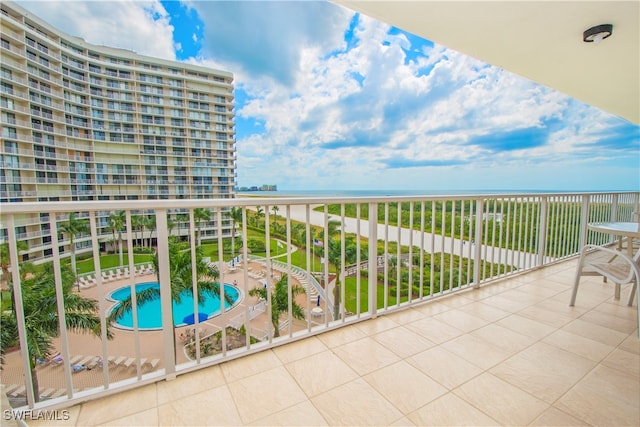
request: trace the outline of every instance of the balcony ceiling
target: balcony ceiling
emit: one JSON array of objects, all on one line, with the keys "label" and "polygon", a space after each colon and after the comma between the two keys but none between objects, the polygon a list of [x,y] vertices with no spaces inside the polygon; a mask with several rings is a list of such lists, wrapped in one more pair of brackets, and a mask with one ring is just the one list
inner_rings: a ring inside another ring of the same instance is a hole
[{"label": "balcony ceiling", "polygon": [[[500,67],[621,117],[635,124],[640,124],[640,1],[630,1],[403,1],[333,0],[334,2],[490,64]],[[606,23],[613,24],[613,35],[599,44],[582,42],[582,33],[590,27]]]}]

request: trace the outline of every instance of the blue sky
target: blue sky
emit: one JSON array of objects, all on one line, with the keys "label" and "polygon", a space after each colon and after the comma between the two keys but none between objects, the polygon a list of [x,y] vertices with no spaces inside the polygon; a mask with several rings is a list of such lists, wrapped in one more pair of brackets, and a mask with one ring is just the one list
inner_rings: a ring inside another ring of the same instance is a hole
[{"label": "blue sky", "polygon": [[461,190],[640,190],[640,127],[557,92],[332,3],[313,1],[53,1],[17,3],[64,31],[93,43],[130,49],[145,55],[190,62],[235,73],[238,185],[277,184],[281,190],[364,189]]}]

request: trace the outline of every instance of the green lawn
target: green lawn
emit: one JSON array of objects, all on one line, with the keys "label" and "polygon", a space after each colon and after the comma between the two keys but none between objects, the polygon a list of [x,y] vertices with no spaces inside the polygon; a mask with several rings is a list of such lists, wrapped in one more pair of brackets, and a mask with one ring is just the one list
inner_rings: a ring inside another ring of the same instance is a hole
[{"label": "green lawn", "polygon": [[11,310],[10,309],[12,304],[11,301],[11,293],[8,291],[2,291],[1,294],[1,311]]},{"label": "green lawn", "polygon": [[[230,261],[233,257],[243,254],[242,243],[242,238],[235,238],[236,249],[232,255],[231,249],[231,240],[226,238],[223,242],[224,248],[223,257],[226,262]],[[270,241],[271,257],[282,262],[287,262],[286,252],[284,246],[279,248],[277,239],[271,238]],[[212,259],[218,259],[218,244],[216,240],[202,243],[203,252],[204,256]],[[307,268],[306,257],[306,252],[302,249],[291,254],[291,261],[292,265],[305,269]],[[263,248],[265,245],[265,237],[263,233],[253,230],[248,230],[247,237],[248,241],[254,240],[260,243]],[[320,257],[316,256],[312,254],[311,265],[318,272],[321,268]],[[266,257],[266,251],[252,249],[250,254],[261,257]]]},{"label": "green lawn", "polygon": [[[118,254],[109,254],[100,256],[100,263],[101,269],[110,269],[120,266]],[[93,257],[82,260],[78,260],[76,264],[78,269],[79,274],[94,273],[94,266]],[[149,254],[134,254],[134,264],[145,263],[150,263],[153,259],[153,255]],[[123,256],[124,265],[128,265],[128,255],[125,253]]]},{"label": "green lawn", "polygon": [[[345,295],[345,309],[354,313],[357,313],[357,297],[359,294],[360,302],[360,312],[366,312],[368,309],[368,277],[362,276],[360,280],[360,291],[358,295],[357,290],[357,281],[356,277],[347,277],[345,281],[346,282]],[[384,289],[383,285],[379,284],[377,294],[377,308],[379,309],[384,307]],[[395,295],[389,295],[387,301],[388,306],[392,306],[396,304],[397,300]],[[407,297],[400,299],[406,301]]]}]

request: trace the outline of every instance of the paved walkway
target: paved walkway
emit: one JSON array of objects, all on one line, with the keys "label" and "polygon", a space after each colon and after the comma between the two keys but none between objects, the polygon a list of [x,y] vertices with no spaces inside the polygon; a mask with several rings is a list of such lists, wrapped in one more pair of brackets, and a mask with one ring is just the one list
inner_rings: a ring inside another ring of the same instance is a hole
[{"label": "paved walkway", "polygon": [[[391,225],[378,224],[376,231],[378,239],[387,240],[391,242],[400,242],[401,246],[418,245],[423,240],[423,247],[426,252],[438,253],[442,252],[455,254],[467,258],[473,258],[476,245],[471,242],[430,233],[422,233],[418,230],[412,230]],[[511,264],[520,268],[530,267],[535,260],[535,255],[519,251],[515,251],[491,246],[483,246],[480,252],[480,258],[491,262]],[[359,220],[346,216],[342,222],[346,233],[359,233],[363,237],[369,238],[369,220]],[[290,211],[291,219],[296,221],[307,222],[306,205],[292,205]],[[310,210],[309,221],[312,225],[323,227],[325,222],[324,212],[312,210],[319,205],[312,205]],[[341,222],[340,216],[329,214],[327,219]],[[279,216],[286,216],[284,209],[279,214]]]}]

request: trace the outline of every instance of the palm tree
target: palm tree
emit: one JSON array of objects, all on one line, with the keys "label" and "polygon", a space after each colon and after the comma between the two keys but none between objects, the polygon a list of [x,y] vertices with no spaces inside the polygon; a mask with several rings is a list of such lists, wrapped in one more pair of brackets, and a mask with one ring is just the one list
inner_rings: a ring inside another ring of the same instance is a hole
[{"label": "palm tree", "polygon": [[71,253],[71,267],[73,272],[77,272],[76,259],[76,246],[74,242],[75,236],[85,233],[89,232],[89,227],[87,219],[76,219],[74,212],[70,212],[67,221],[63,222],[59,226],[60,231],[64,234],[68,234],[69,236]]},{"label": "palm tree", "polygon": [[[188,228],[189,219],[189,215],[184,213],[180,213],[175,215],[175,219],[178,230],[186,226]],[[181,234],[179,230],[178,235],[180,235]],[[189,237],[189,242],[190,240],[190,235]]]},{"label": "palm tree", "polygon": [[[328,221],[327,235],[330,238],[336,235],[340,230],[341,222],[337,220],[332,219]],[[324,238],[324,230],[322,230],[319,235]]]},{"label": "palm tree", "polygon": [[238,223],[242,223],[243,217],[242,208],[232,207],[229,212],[225,212],[225,216],[231,219],[232,225],[232,235],[231,233],[232,241],[232,259],[235,255],[235,242],[236,226]]},{"label": "palm tree", "polygon": [[[145,224],[144,217],[141,215],[136,215],[132,217],[132,226],[133,230],[135,230],[136,234],[139,230],[142,237],[144,234],[144,228]],[[137,236],[135,240],[133,241],[137,241]],[[141,240],[141,245],[142,243],[142,238]]]},{"label": "palm tree", "polygon": [[119,261],[119,265],[122,266],[123,264],[123,254],[122,235],[122,231],[125,225],[126,219],[125,215],[125,211],[120,211],[116,212],[112,212],[109,216],[109,227],[112,232],[115,241],[115,234],[117,231],[118,235]]},{"label": "palm tree", "polygon": [[148,246],[152,248],[152,235],[155,230],[156,226],[156,219],[155,215],[150,215],[146,218],[145,222],[145,226],[149,229],[150,234],[149,235],[149,241]]},{"label": "palm tree", "polygon": [[172,230],[177,226],[176,221],[169,216],[167,216],[167,224],[168,234],[171,235],[172,235]]},{"label": "palm tree", "polygon": [[[0,244],[0,267],[2,271],[3,288],[8,287],[11,281],[11,276],[9,272],[10,265],[9,242],[4,243]],[[27,246],[26,242],[22,241],[17,241],[17,248],[18,252],[22,251],[27,250]]]},{"label": "palm tree", "polygon": [[[333,315],[335,320],[339,319],[340,313],[341,286],[342,284],[340,274],[342,266],[341,251],[341,241],[338,239],[329,239],[328,257],[331,264],[335,265],[337,276],[333,292],[334,302],[334,311]],[[346,238],[345,243],[345,264],[349,265],[355,263],[357,260],[357,244],[353,238]]]},{"label": "palm tree", "polygon": [[[285,273],[276,284],[275,289],[271,296],[271,319],[274,330],[274,337],[280,337],[280,318],[282,314],[288,312],[289,305],[287,276]],[[295,296],[306,293],[304,288],[298,285],[292,284],[291,288],[292,302],[291,300],[292,316],[296,319],[304,319],[304,310],[295,300]],[[249,290],[249,295],[261,298],[266,301],[268,296],[266,287],[259,287]]]},{"label": "palm tree", "polygon": [[211,210],[204,208],[195,208],[194,211],[194,219],[197,225],[197,246],[201,246],[201,226],[202,222],[207,222],[211,220]]},{"label": "palm tree", "polygon": [[[169,244],[169,255],[170,285],[172,300],[179,303],[182,296],[187,295],[193,296],[191,250],[180,250],[178,240],[170,237]],[[220,285],[217,281],[219,273],[215,264],[206,262],[203,258],[201,247],[196,247],[196,272],[198,292],[197,298],[199,303],[204,302],[205,295],[218,296],[220,292]],[[160,298],[160,288],[152,287],[135,293],[138,306]],[[119,304],[110,314],[109,321],[117,321],[126,313],[132,310],[133,304],[130,296]],[[153,260],[155,271],[159,271],[157,252]],[[225,294],[226,303],[232,304],[233,300],[229,295]]]},{"label": "palm tree", "polygon": [[255,226],[258,227],[262,217],[264,216],[264,211],[263,207],[259,206],[256,207],[255,220]]},{"label": "palm tree", "polygon": [[296,223],[291,226],[292,236],[293,240],[296,245],[303,246],[305,242],[306,232],[306,228],[304,224],[298,223]]},{"label": "palm tree", "polygon": [[277,224],[277,214],[279,210],[279,207],[276,205],[275,204],[272,208],[274,216],[273,224]]},{"label": "palm tree", "polygon": [[[40,273],[31,278],[22,281],[22,297],[25,319],[26,336],[35,401],[39,401],[39,392],[37,372],[36,368],[38,360],[47,359],[53,351],[53,339],[59,335],[59,322],[53,264],[48,262]],[[72,291],[75,280],[75,275],[70,266],[65,264],[61,266],[62,287],[66,329],[72,331],[80,333],[93,333],[100,337],[100,319],[98,302],[84,297]],[[14,312],[2,314],[2,339],[0,346],[2,353],[8,348],[18,343],[17,321]],[[107,337],[112,338],[112,332],[107,328]]]}]

